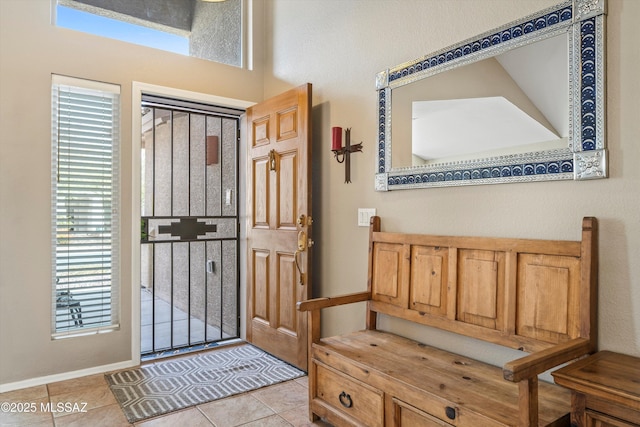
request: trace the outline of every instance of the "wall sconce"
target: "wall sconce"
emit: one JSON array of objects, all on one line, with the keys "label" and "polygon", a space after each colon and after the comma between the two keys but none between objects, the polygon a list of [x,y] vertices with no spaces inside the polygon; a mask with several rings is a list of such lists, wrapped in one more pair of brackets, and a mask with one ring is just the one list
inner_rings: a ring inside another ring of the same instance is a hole
[{"label": "wall sconce", "polygon": [[218,164],[218,146],[219,140],[218,136],[206,136],[206,165]]},{"label": "wall sconce", "polygon": [[345,129],[345,144],[343,148],[342,143],[342,133],[343,129],[340,127],[332,127],[332,150],[338,163],[345,163],[345,183],[350,183],[350,157],[351,153],[360,152],[362,151],[362,142],[358,144],[352,145],[350,143],[350,128]]}]

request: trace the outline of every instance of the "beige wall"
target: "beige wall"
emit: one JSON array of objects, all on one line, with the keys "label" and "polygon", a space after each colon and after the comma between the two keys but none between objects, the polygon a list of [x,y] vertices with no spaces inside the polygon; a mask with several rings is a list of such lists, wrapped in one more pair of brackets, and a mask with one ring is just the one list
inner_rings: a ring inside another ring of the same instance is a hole
[{"label": "beige wall", "polygon": [[[382,230],[413,231],[438,234],[542,238],[579,240],[582,216],[597,216],[600,222],[600,287],[599,296],[600,348],[640,355],[640,145],[638,139],[640,52],[636,46],[639,39],[640,2],[633,0],[609,0],[607,30],[608,125],[607,138],[610,151],[610,179],[584,182],[531,183],[397,191],[385,193],[374,192],[375,147],[377,134],[375,75],[386,68],[408,61],[557,3],[553,0],[404,0],[400,1],[384,0],[273,0],[273,7],[267,9],[268,49],[265,67],[265,95],[272,95],[309,80],[314,86],[314,195],[316,272],[315,295],[327,296],[366,289],[367,229],[356,227],[357,207],[375,207],[382,218]],[[351,127],[354,142],[364,141],[364,152],[352,157],[352,184],[343,184],[343,166],[334,161],[330,151],[331,126]],[[440,345],[497,362],[498,358],[485,346],[385,320],[381,324],[422,340],[433,340]],[[323,335],[333,334],[357,326],[364,327],[362,306],[359,311],[338,309],[328,311],[323,320]]]},{"label": "beige wall", "polygon": [[[59,28],[50,24],[50,0],[0,0],[0,333],[0,384],[4,384],[131,360],[131,291],[132,145],[132,85],[133,81],[248,101],[259,101],[263,94],[261,61],[257,62],[254,72]],[[121,84],[122,126],[121,134],[122,194],[121,202],[122,252],[121,329],[111,333],[51,341],[50,337],[51,293],[50,219],[51,73]]]},{"label": "beige wall", "polygon": [[[257,0],[256,5],[265,8],[265,38],[261,24],[254,31],[267,46],[265,59],[257,58],[252,72],[51,27],[48,0],[0,0],[0,384],[126,361],[131,358],[131,251],[128,243],[123,245],[122,330],[104,335],[50,341],[50,73],[57,73],[121,84],[123,95],[123,178],[122,212],[123,241],[131,241],[131,81],[136,81],[252,101],[307,82],[313,83],[314,166],[315,294],[322,296],[366,289],[367,229],[356,227],[357,207],[376,207],[383,220],[383,229],[441,234],[572,239],[579,239],[581,218],[590,214],[600,219],[600,347],[640,356],[640,180],[638,131],[640,55],[638,51],[640,3],[635,0],[610,0],[608,22],[608,138],[611,178],[597,181],[515,184],[402,191],[379,193],[373,190],[376,135],[376,94],[373,81],[377,72],[451,44],[555,3],[551,0]],[[352,140],[364,143],[364,151],[352,158],[352,184],[344,184],[343,166],[334,161],[330,148],[330,126],[352,127]],[[385,320],[381,324],[422,340],[436,339],[438,344],[500,363],[486,346]],[[323,335],[363,326],[363,308],[331,309],[324,318]]]}]

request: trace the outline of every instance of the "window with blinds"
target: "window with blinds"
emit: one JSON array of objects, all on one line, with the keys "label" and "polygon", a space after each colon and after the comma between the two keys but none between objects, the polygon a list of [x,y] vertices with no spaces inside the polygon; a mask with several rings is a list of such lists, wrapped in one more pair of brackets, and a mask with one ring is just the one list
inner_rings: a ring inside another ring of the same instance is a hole
[{"label": "window with blinds", "polygon": [[119,326],[118,242],[119,156],[119,86],[103,83],[53,75],[52,80],[52,272],[52,332],[53,338],[88,333],[94,333],[114,329]]}]

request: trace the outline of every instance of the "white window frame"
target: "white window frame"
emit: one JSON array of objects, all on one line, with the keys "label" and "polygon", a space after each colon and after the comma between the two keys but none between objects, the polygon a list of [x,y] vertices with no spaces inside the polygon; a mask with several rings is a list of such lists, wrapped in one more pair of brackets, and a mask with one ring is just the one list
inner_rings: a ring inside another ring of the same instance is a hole
[{"label": "white window frame", "polygon": [[[120,86],[111,84],[52,74],[52,230],[51,331],[53,339],[112,331],[119,328],[120,310],[120,227],[119,210],[120,188]],[[91,116],[89,103],[100,99],[99,114]],[[67,181],[68,171],[85,174]],[[79,216],[71,221],[70,213],[76,210]],[[74,197],[65,197],[73,191],[82,191]],[[72,95],[78,99],[71,101],[65,94]],[[82,199],[82,206],[71,206]],[[70,239],[76,239],[71,245],[64,243]],[[75,254],[69,248],[81,252]],[[82,188],[73,187],[80,183]],[[98,182],[107,177],[106,182]],[[81,244],[81,239],[88,243]]]}]

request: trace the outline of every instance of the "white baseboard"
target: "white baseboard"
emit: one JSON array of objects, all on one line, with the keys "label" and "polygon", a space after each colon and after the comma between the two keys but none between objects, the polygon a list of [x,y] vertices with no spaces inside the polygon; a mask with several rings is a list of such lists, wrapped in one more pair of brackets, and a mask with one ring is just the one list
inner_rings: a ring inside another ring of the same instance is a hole
[{"label": "white baseboard", "polygon": [[93,367],[85,369],[57,374],[29,379],[11,383],[0,384],[0,393],[31,387],[67,380],[73,379],[85,376],[109,372],[133,367],[138,365],[134,361],[130,360],[112,364]]}]

